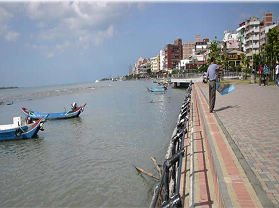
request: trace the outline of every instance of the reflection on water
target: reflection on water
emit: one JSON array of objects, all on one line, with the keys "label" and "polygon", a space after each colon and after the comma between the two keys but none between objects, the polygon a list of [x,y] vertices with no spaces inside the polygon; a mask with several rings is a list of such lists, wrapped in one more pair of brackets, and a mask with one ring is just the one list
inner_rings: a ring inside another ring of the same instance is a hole
[{"label": "reflection on water", "polygon": [[[19,115],[23,116],[19,109],[23,106],[36,110],[51,112],[57,112],[61,111],[75,100],[79,104],[87,103],[85,110],[78,118],[47,121],[44,125],[45,131],[39,133],[39,137],[35,139],[16,141],[0,142],[0,207],[116,207],[147,207],[151,199],[153,188],[155,182],[151,179],[138,174],[133,166],[138,166],[157,174],[150,157],[154,156],[162,163],[184,96],[184,91],[169,88],[165,94],[147,93],[146,86],[152,86],[151,81],[128,81],[126,82],[108,82],[92,84],[78,85],[79,89],[89,89],[90,85],[95,90],[78,90],[74,93],[65,93],[53,96],[42,97],[38,96],[32,97],[34,92],[25,90],[25,96],[33,100],[19,99],[12,105],[0,105],[0,124],[10,123],[13,116]],[[51,92],[57,90],[57,87],[43,88],[41,90]],[[97,84],[102,84],[103,87],[98,88]],[[75,86],[66,86],[71,90]],[[39,88],[35,93],[41,94]],[[13,96],[18,93],[14,92]]]}]

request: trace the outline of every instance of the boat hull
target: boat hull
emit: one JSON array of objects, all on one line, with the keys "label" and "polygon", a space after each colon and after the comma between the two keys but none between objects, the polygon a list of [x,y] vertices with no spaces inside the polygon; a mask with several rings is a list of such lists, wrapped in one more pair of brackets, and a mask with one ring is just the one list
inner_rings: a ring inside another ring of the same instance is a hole
[{"label": "boat hull", "polygon": [[13,128],[4,130],[0,130],[0,141],[12,140],[16,140],[27,139],[35,137],[40,129],[42,121],[43,118],[40,118],[39,120],[34,123],[25,125],[20,127]]},{"label": "boat hull", "polygon": [[166,88],[164,87],[152,87],[148,88],[148,91],[153,92],[165,92],[166,90]]},{"label": "boat hull", "polygon": [[86,104],[77,108],[73,111],[63,112],[58,113],[54,113],[38,112],[29,110],[25,108],[21,108],[23,112],[26,116],[31,118],[34,119],[39,119],[39,118],[47,116],[47,119],[66,119],[71,118],[78,117],[83,110],[86,105]]}]

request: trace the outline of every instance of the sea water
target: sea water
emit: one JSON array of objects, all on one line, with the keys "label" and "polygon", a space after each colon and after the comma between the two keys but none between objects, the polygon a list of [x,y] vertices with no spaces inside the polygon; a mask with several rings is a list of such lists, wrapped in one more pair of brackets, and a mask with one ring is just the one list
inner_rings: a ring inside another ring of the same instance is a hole
[{"label": "sea water", "polygon": [[136,171],[135,166],[142,168],[158,176],[150,157],[156,157],[159,164],[163,163],[170,139],[178,118],[179,111],[185,95],[185,89],[174,89],[170,86],[165,93],[151,93],[147,91],[147,87],[156,86],[150,79],[146,81],[107,81],[96,83],[87,83],[75,85],[65,85],[34,88],[21,88],[0,90],[0,116],[0,124],[12,123],[12,116],[24,116],[20,109],[22,107],[38,111],[51,112],[61,112],[69,109],[71,103],[76,102],[81,105],[87,103],[84,111],[79,117],[65,120],[49,120],[44,125],[45,131],[39,131],[38,138],[18,141],[10,141],[0,142],[0,207],[148,207],[151,200],[156,180],[140,174]]}]

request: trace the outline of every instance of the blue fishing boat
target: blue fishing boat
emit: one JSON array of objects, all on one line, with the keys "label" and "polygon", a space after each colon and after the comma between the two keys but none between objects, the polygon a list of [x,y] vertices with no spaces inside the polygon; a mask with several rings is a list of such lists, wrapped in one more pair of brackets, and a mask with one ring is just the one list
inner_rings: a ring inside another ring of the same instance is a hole
[{"label": "blue fishing boat", "polygon": [[166,86],[161,86],[157,87],[152,87],[148,88],[148,91],[153,92],[165,92],[167,88]]},{"label": "blue fishing boat", "polygon": [[39,119],[40,117],[48,115],[47,119],[65,119],[69,118],[78,117],[79,116],[81,112],[83,112],[86,105],[87,104],[85,104],[81,106],[77,107],[76,103],[73,103],[72,106],[71,110],[63,112],[56,113],[38,112],[30,110],[27,109],[23,107],[21,109],[26,116],[31,118],[34,119]]},{"label": "blue fishing boat", "polygon": [[1,125],[0,126],[0,141],[9,140],[15,140],[26,139],[31,138],[36,136],[39,130],[43,130],[42,125],[43,127],[43,123],[45,120],[46,116],[44,117],[42,117],[35,122],[33,123],[22,123],[21,117],[14,117],[13,120],[13,124]]}]

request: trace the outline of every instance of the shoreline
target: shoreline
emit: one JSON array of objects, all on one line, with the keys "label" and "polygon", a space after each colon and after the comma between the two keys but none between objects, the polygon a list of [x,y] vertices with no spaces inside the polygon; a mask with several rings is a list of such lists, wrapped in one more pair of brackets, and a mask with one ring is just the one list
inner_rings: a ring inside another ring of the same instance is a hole
[{"label": "shoreline", "polygon": [[16,86],[12,86],[10,87],[0,87],[0,90],[9,89],[13,89],[20,88]]},{"label": "shoreline", "polygon": [[0,97],[0,106],[5,105],[11,105],[15,103],[16,102],[24,100],[30,100],[43,98],[48,97],[58,96],[70,94],[81,93],[90,92],[97,89],[106,88],[111,87],[111,85],[103,86],[96,86],[92,85],[92,86],[79,87],[55,89],[38,91],[39,92],[34,92],[20,93],[12,95],[7,95]]}]

